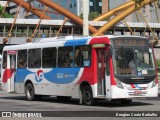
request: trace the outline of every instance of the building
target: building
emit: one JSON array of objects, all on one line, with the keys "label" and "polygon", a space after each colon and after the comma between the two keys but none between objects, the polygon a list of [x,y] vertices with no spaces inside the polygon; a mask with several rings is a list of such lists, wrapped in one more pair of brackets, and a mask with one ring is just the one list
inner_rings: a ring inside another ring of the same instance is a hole
[{"label": "building", "polygon": [[[89,12],[97,12],[101,14],[102,14],[108,11],[108,0],[89,0]],[[80,0],[76,2],[79,2],[79,14],[83,13],[83,8],[82,4],[83,0]]]},{"label": "building", "polygon": [[[89,0],[89,12],[95,12],[95,11],[101,14],[105,13],[110,10],[126,2],[131,1],[129,0]],[[67,9],[73,13],[79,16],[83,13],[83,9],[82,2],[84,0],[51,0],[63,7]],[[147,22],[156,23],[157,21],[156,15],[155,12],[155,8],[148,5],[142,9],[141,10],[143,14],[143,15],[147,20]],[[57,13],[57,12],[50,8],[48,8],[46,14],[51,17],[51,18],[55,20],[64,19],[64,16]],[[31,13],[29,13],[23,8],[21,8],[20,12],[18,17],[21,18],[26,18],[36,19],[39,18]],[[16,14],[18,5],[17,5],[12,2],[10,2],[8,6],[7,12],[9,9],[11,14]],[[44,5],[35,0],[33,0],[31,3],[33,6],[37,8],[42,10],[44,9]],[[126,19],[129,22],[138,22],[137,19],[136,15],[134,12],[133,14],[128,16]],[[3,7],[5,5],[7,0],[1,0],[0,3]],[[138,15],[140,22],[144,22],[141,16],[139,15]],[[158,14],[160,11],[160,10],[158,10]],[[29,0],[24,0],[27,1]]]},{"label": "building", "polygon": [[[80,13],[78,13],[78,9],[79,7],[78,8],[79,0],[64,0],[66,1],[62,0],[51,0],[53,1],[57,4],[67,9],[73,13],[77,15]],[[56,20],[56,19],[59,20],[64,19],[64,16],[58,13],[52,9],[50,8],[48,8],[45,14],[49,16],[53,19]],[[32,4],[33,6],[37,8],[42,10],[42,12],[45,6],[41,3],[37,1],[33,1]],[[37,19],[38,17],[32,14],[28,15],[27,14],[26,18],[32,18]],[[24,12],[25,14],[25,11]]]},{"label": "building", "polygon": [[[51,0],[63,7],[67,9],[73,13],[79,16],[80,16],[82,12],[83,14],[83,10],[82,1],[84,0]],[[89,2],[89,6],[90,12],[95,12],[95,11],[101,14],[102,13],[106,12],[107,10],[108,12],[108,0],[90,0]],[[27,11],[23,8],[21,8],[19,14],[18,18],[25,18],[32,19],[36,19],[39,18],[31,13],[27,13]],[[48,8],[46,14],[47,15],[51,17],[53,19],[64,19],[64,16],[60,14],[57,13],[57,12],[50,8]],[[8,8],[10,9],[10,13],[12,14],[16,14],[18,6],[18,5],[14,4],[16,3],[10,2]],[[44,5],[40,3],[39,2],[34,0],[34,1],[31,2],[32,5],[37,8],[42,10],[44,9]],[[8,0],[4,0],[5,2]],[[24,0],[27,1],[29,0]],[[106,6],[107,4],[107,8]]]},{"label": "building", "polygon": [[[145,5],[145,7],[141,9],[141,11],[143,15],[143,17],[147,19],[147,22],[153,23],[157,23],[157,19],[155,11],[155,8],[152,6],[147,5],[146,7]],[[108,0],[108,9],[110,10],[126,2],[131,1],[129,0]],[[137,18],[135,13],[134,13],[130,15],[126,18],[127,22],[138,22]],[[144,22],[141,16],[142,15],[137,14],[138,18],[139,18],[139,22]],[[158,11],[159,14],[160,10],[160,8]]]},{"label": "building", "polygon": [[101,14],[102,12],[102,0],[90,0],[89,5],[89,11],[92,12],[97,12]]},{"label": "building", "polygon": [[[1,0],[0,3],[1,6],[4,7],[6,6],[7,0]],[[9,14],[9,12],[10,10],[8,6],[6,10]]]},{"label": "building", "polygon": [[6,0],[1,0],[0,3],[0,5],[4,7],[6,4]]}]

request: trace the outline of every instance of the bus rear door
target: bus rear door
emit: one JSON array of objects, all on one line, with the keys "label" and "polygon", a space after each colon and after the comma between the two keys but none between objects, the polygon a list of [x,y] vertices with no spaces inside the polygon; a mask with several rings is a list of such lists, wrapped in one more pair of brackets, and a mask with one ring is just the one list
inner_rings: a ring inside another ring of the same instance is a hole
[{"label": "bus rear door", "polygon": [[16,72],[16,55],[17,51],[13,50],[9,51],[8,50],[9,64],[10,76],[10,80],[8,82],[8,92],[15,92],[15,80],[16,76],[15,78]]}]

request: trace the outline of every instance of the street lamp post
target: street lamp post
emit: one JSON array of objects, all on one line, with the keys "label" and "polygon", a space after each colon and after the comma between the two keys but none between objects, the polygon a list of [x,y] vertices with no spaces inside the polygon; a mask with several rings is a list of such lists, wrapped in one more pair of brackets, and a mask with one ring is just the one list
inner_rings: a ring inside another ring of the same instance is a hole
[{"label": "street lamp post", "polygon": [[83,36],[89,36],[89,27],[88,24],[89,26],[88,21],[89,7],[89,0],[82,0],[83,4]]}]

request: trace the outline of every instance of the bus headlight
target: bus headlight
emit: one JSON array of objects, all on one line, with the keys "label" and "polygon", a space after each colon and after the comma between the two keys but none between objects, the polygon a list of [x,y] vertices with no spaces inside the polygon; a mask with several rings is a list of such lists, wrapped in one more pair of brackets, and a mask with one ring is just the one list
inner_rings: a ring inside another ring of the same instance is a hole
[{"label": "bus headlight", "polygon": [[154,80],[151,87],[152,88],[156,86],[156,80]]},{"label": "bus headlight", "polygon": [[117,87],[121,88],[122,90],[123,88],[123,86],[121,82],[117,79],[116,80],[115,78]]}]

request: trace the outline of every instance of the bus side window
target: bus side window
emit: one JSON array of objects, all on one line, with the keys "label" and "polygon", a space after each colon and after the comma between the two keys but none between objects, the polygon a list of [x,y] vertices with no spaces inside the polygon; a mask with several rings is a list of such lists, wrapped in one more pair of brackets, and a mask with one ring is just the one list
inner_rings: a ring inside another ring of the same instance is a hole
[{"label": "bus side window", "polygon": [[28,67],[31,68],[40,68],[41,66],[41,48],[37,48],[39,49],[30,49],[28,53]]},{"label": "bus side window", "polygon": [[91,64],[91,47],[89,46],[79,46],[75,47],[75,57],[74,55],[75,61],[75,67],[89,67]]},{"label": "bus side window", "polygon": [[3,69],[6,69],[7,67],[7,51],[4,51],[3,54]]},{"label": "bus side window", "polygon": [[27,50],[19,50],[18,53],[18,59],[17,64],[18,68],[26,68],[27,66]]},{"label": "bus side window", "polygon": [[66,46],[68,47],[59,47],[58,50],[58,67],[73,67],[73,47],[70,47]]},{"label": "bus side window", "polygon": [[42,55],[42,67],[45,68],[52,68],[56,67],[56,63],[57,49],[55,48],[43,48]]}]

